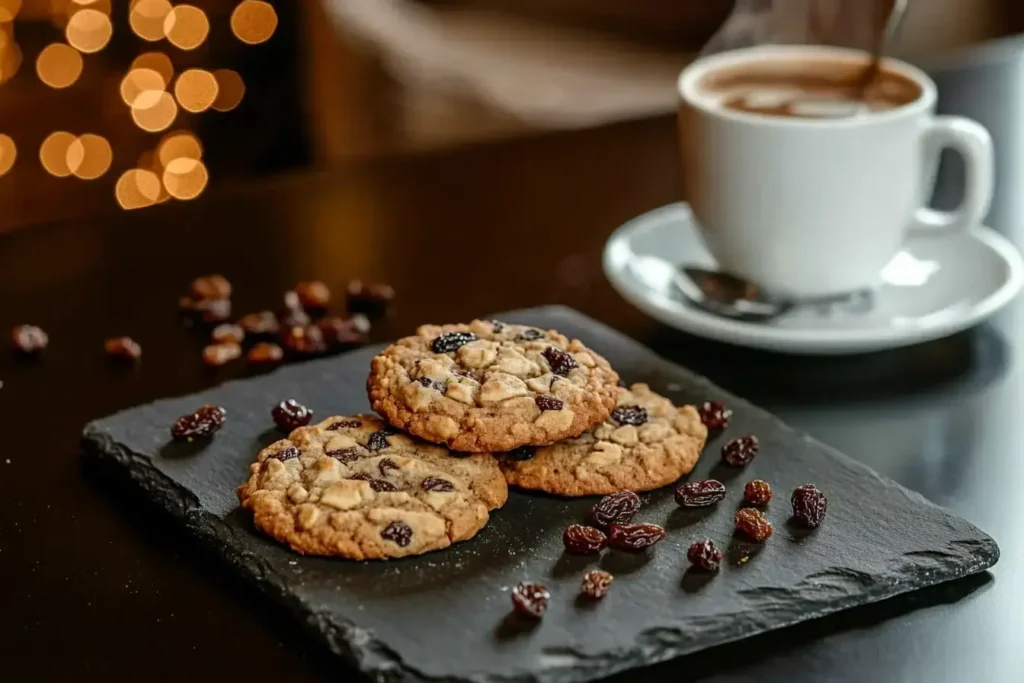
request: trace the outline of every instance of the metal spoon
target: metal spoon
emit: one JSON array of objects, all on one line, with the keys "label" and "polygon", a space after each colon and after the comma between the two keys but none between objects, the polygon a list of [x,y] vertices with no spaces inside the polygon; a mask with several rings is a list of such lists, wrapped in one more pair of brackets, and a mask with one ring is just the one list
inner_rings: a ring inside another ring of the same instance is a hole
[{"label": "metal spoon", "polygon": [[[867,91],[878,75],[881,69],[881,62],[889,47],[894,41],[899,31],[907,8],[908,0],[893,0],[892,8],[882,30],[878,31],[874,38],[871,53],[871,61],[857,85],[855,92],[855,99],[862,101],[866,98]],[[880,3],[882,0],[874,0]]]}]

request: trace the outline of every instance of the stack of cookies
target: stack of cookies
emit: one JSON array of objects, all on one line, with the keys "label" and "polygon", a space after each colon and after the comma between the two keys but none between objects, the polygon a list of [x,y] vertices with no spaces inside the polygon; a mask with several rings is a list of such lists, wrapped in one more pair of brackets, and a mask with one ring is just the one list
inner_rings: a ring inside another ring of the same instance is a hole
[{"label": "stack of cookies", "polygon": [[708,434],[694,406],[677,407],[641,383],[625,389],[606,360],[579,342],[556,332],[492,321],[474,321],[469,324],[421,327],[415,335],[398,341],[373,359],[366,387],[375,415],[338,416],[301,428],[263,450],[238,494],[243,506],[254,512],[255,526],[299,552],[362,559],[382,559],[425,553],[472,537],[507,499],[508,485],[565,496],[603,495],[622,490],[645,491],[667,486],[694,469]]}]

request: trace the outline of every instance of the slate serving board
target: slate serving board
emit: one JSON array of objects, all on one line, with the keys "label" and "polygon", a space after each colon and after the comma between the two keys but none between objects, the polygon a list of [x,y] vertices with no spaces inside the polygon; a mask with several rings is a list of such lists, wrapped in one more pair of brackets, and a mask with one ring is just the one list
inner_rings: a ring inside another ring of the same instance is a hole
[{"label": "slate serving board", "polygon": [[[710,512],[686,513],[676,508],[669,489],[648,494],[637,520],[659,523],[670,529],[666,540],[642,556],[608,551],[598,559],[562,555],[561,534],[568,524],[582,520],[594,499],[565,500],[516,492],[475,539],[438,553],[397,561],[368,563],[301,557],[257,534],[234,494],[259,448],[277,438],[269,418],[271,405],[293,396],[323,416],[368,410],[364,382],[374,348],[281,369],[270,375],[229,383],[199,394],[138,407],[87,425],[84,436],[86,454],[123,468],[132,483],[204,541],[236,571],[283,604],[334,652],[347,658],[376,681],[587,681],[978,572],[997,562],[999,551],[993,540],[968,523],[680,367],[661,358],[626,337],[572,310],[553,306],[499,315],[501,319],[558,330],[583,340],[611,361],[627,383],[645,381],[678,403],[720,399],[735,409],[727,434],[711,441],[692,478],[717,477],[729,485],[729,497]],[[746,480],[767,479],[778,495],[767,511],[777,531],[762,547],[732,537],[732,519]],[[170,443],[168,428],[173,419],[204,403],[220,404],[228,410],[228,422],[209,445]],[[829,515],[823,526],[810,534],[789,526],[788,492],[806,481],[815,483],[829,495]],[[507,587],[525,579],[544,581],[554,595],[544,620],[535,625],[511,615]],[[728,563],[712,578],[686,570],[685,550],[692,541],[708,536],[727,549]],[[721,468],[717,454],[724,437],[753,432],[761,439],[761,455],[743,471]],[[606,568],[617,576],[610,595],[597,605],[577,599],[580,576],[592,565]]]}]

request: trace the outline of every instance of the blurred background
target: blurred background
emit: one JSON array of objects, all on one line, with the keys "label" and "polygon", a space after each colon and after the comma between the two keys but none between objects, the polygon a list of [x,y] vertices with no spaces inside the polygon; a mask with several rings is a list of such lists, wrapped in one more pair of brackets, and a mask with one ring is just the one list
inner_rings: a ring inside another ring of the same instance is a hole
[{"label": "blurred background", "polygon": [[[352,159],[436,148],[664,114],[674,109],[676,74],[731,12],[732,0],[213,0],[0,0],[0,230],[114,211],[150,211],[163,202],[187,201],[257,178],[340,164]],[[914,61],[1024,29],[1024,4],[1018,0],[911,0],[899,54]]]}]

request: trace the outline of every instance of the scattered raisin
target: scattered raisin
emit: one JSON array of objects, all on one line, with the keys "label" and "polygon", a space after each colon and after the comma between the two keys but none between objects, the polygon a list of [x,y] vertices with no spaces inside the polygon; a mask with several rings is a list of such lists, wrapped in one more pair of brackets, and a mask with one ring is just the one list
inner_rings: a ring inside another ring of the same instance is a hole
[{"label": "scattered raisin", "polygon": [[769,538],[772,534],[773,530],[772,524],[769,522],[761,511],[753,508],[743,508],[735,513],[735,527],[737,531],[745,535],[758,542],[762,542]]},{"label": "scattered raisin", "polygon": [[683,483],[675,489],[675,501],[681,508],[699,508],[708,507],[722,501],[726,494],[726,488],[721,482],[712,479]]},{"label": "scattered raisin", "polygon": [[589,520],[597,527],[604,528],[614,525],[628,524],[640,507],[641,503],[639,496],[631,491],[620,491],[603,497],[591,510]]},{"label": "scattered raisin", "polygon": [[533,328],[527,328],[522,331],[518,336],[519,339],[525,341],[533,341],[541,338],[545,335],[543,332],[537,329]]},{"label": "scattered raisin", "polygon": [[325,341],[330,347],[348,347],[364,345],[369,342],[370,323],[368,318],[360,313],[350,317],[345,318],[334,316],[321,319],[317,323]]},{"label": "scattered raisin", "polygon": [[726,464],[736,467],[741,467],[746,465],[759,453],[759,442],[756,436],[750,435],[737,437],[729,441],[722,447],[721,452],[722,459]]},{"label": "scattered raisin", "polygon": [[662,540],[665,535],[665,529],[658,525],[645,523],[637,524],[614,524],[609,527],[608,545],[619,550],[636,551],[650,547]]},{"label": "scattered raisin", "polygon": [[276,344],[265,342],[259,342],[251,347],[247,353],[246,358],[247,362],[253,365],[260,366],[270,366],[278,364],[283,360],[284,352],[282,348]]},{"label": "scattered raisin", "polygon": [[330,301],[330,290],[324,282],[320,281],[304,281],[297,284],[294,289],[299,305],[306,310],[315,311],[321,311],[327,308]]},{"label": "scattered raisin", "polygon": [[211,339],[215,342],[220,343],[231,342],[240,344],[244,341],[245,335],[245,331],[240,325],[225,323],[214,328],[211,333]]},{"label": "scattered raisin", "polygon": [[690,564],[697,568],[712,572],[719,570],[719,564],[724,554],[719,550],[711,540],[705,540],[693,543],[689,548],[687,553],[687,557]]},{"label": "scattered raisin", "polygon": [[476,340],[476,335],[470,332],[460,332],[456,331],[443,334],[435,338],[431,344],[431,348],[434,353],[446,353],[453,352],[462,346]]},{"label": "scattered raisin", "polygon": [[39,327],[32,325],[21,325],[12,329],[12,341],[16,349],[23,353],[30,354],[34,354],[39,352],[46,348],[48,344],[48,335]]},{"label": "scattered raisin", "polygon": [[287,399],[274,406],[271,414],[273,420],[278,427],[286,432],[290,432],[300,427],[308,425],[312,418],[313,412],[303,405],[292,399]]},{"label": "scattered raisin", "polygon": [[808,528],[817,528],[827,515],[827,497],[812,484],[805,484],[795,489],[791,498],[794,518],[802,525]]},{"label": "scattered raisin", "polygon": [[399,521],[391,522],[391,523],[380,532],[382,538],[393,542],[400,547],[406,547],[410,545],[413,534],[412,528],[406,523]]},{"label": "scattered raisin", "polygon": [[301,356],[313,355],[323,353],[327,348],[321,330],[313,325],[295,325],[287,328],[283,338],[284,347],[294,353]]},{"label": "scattered raisin", "polygon": [[423,387],[440,391],[444,391],[445,387],[445,383],[442,381],[433,379],[425,376],[420,376],[417,380]]},{"label": "scattered raisin", "polygon": [[275,314],[271,311],[263,311],[256,313],[245,314],[239,321],[239,325],[243,328],[244,332],[249,335],[263,338],[276,336],[280,330],[280,324]]},{"label": "scattered raisin", "polygon": [[552,372],[558,375],[567,376],[571,370],[577,367],[577,362],[570,354],[555,347],[549,346],[542,352],[542,356],[546,359]]},{"label": "scattered raisin", "polygon": [[732,413],[724,404],[718,401],[706,401],[700,407],[698,411],[702,422],[709,430],[723,430],[727,425]]},{"label": "scattered raisin", "polygon": [[389,482],[381,479],[372,479],[369,483],[372,490],[376,492],[392,492],[399,491],[397,487]]},{"label": "scattered raisin", "polygon": [[382,458],[378,464],[378,468],[382,476],[388,476],[388,470],[398,470],[399,466],[390,458]]},{"label": "scattered raisin", "polygon": [[584,595],[591,599],[597,600],[606,596],[614,579],[613,575],[606,571],[596,569],[588,572],[584,575],[581,584],[581,590]]},{"label": "scattered raisin", "polygon": [[555,411],[562,410],[564,406],[563,401],[555,398],[543,395],[539,395],[535,397],[535,402],[538,408],[542,411]]},{"label": "scattered raisin", "polygon": [[391,430],[386,428],[370,434],[366,448],[371,451],[377,451],[387,448],[389,445],[387,437],[395,433]]},{"label": "scattered raisin", "polygon": [[536,447],[530,446],[522,446],[507,452],[505,455],[509,459],[515,461],[524,461],[532,459],[536,453]]},{"label": "scattered raisin", "polygon": [[577,524],[573,524],[567,528],[563,535],[563,542],[567,552],[575,554],[598,554],[607,544],[607,536],[600,530],[593,527]]},{"label": "scattered raisin", "polygon": [[104,346],[105,352],[111,357],[130,360],[136,360],[141,358],[142,352],[141,346],[130,337],[120,337],[110,338],[105,341]]},{"label": "scattered raisin", "polygon": [[547,608],[550,597],[550,593],[543,585],[529,582],[521,582],[510,591],[514,610],[521,615],[538,619],[542,617]]},{"label": "scattered raisin", "polygon": [[285,311],[301,310],[302,308],[298,294],[293,290],[287,290],[283,295],[282,299]]},{"label": "scattered raisin", "polygon": [[211,437],[222,426],[226,419],[226,411],[220,407],[205,404],[193,413],[178,418],[171,427],[172,437],[179,440],[183,439],[190,440],[195,437]]},{"label": "scattered raisin", "polygon": [[493,320],[489,322],[491,322],[492,328],[492,332],[495,334],[499,334],[504,330],[506,325],[502,321]]},{"label": "scattered raisin", "polygon": [[611,419],[621,425],[628,425],[639,426],[645,424],[648,419],[648,414],[646,409],[640,406],[634,405],[628,406],[619,406],[614,409],[611,414]]},{"label": "scattered raisin", "polygon": [[232,308],[230,299],[205,299],[194,302],[192,311],[200,315],[205,322],[210,323],[223,323],[231,317]]},{"label": "scattered raisin", "polygon": [[337,421],[328,426],[326,429],[330,431],[338,430],[344,428],[359,428],[362,424],[361,420],[357,419],[351,419],[347,420],[343,420]]},{"label": "scattered raisin", "polygon": [[772,491],[768,482],[761,480],[752,480],[745,485],[744,492],[744,499],[748,504],[756,506],[762,506],[768,503],[772,497]]},{"label": "scattered raisin", "polygon": [[333,458],[343,463],[349,463],[359,459],[358,450],[354,447],[347,447],[349,448],[334,449],[325,451],[325,455]]},{"label": "scattered raisin", "polygon": [[299,449],[293,446],[289,446],[284,449],[268,455],[266,459],[276,459],[283,462],[289,460],[299,458],[301,453]]},{"label": "scattered raisin", "polygon": [[224,276],[217,274],[203,276],[197,277],[191,284],[190,291],[193,298],[198,301],[213,299],[229,299],[233,290],[231,284]]},{"label": "scattered raisin", "polygon": [[202,353],[203,360],[208,366],[215,367],[220,367],[240,357],[242,352],[241,346],[237,343],[230,342],[224,343],[211,344],[205,347]]},{"label": "scattered raisin", "polygon": [[363,473],[354,473],[347,477],[348,480],[354,480],[371,482],[375,480],[371,475]]},{"label": "scattered raisin", "polygon": [[434,477],[428,477],[422,481],[421,486],[424,491],[447,492],[455,491],[455,487],[453,483],[445,479]]},{"label": "scattered raisin", "polygon": [[301,308],[286,308],[278,314],[278,320],[280,325],[284,330],[287,335],[289,328],[305,328],[311,325],[312,321],[311,317]]},{"label": "scattered raisin", "polygon": [[379,283],[364,283],[358,280],[354,280],[348,283],[346,291],[347,307],[349,311],[354,313],[358,312],[373,316],[382,316],[395,296],[395,290],[388,285]]}]

